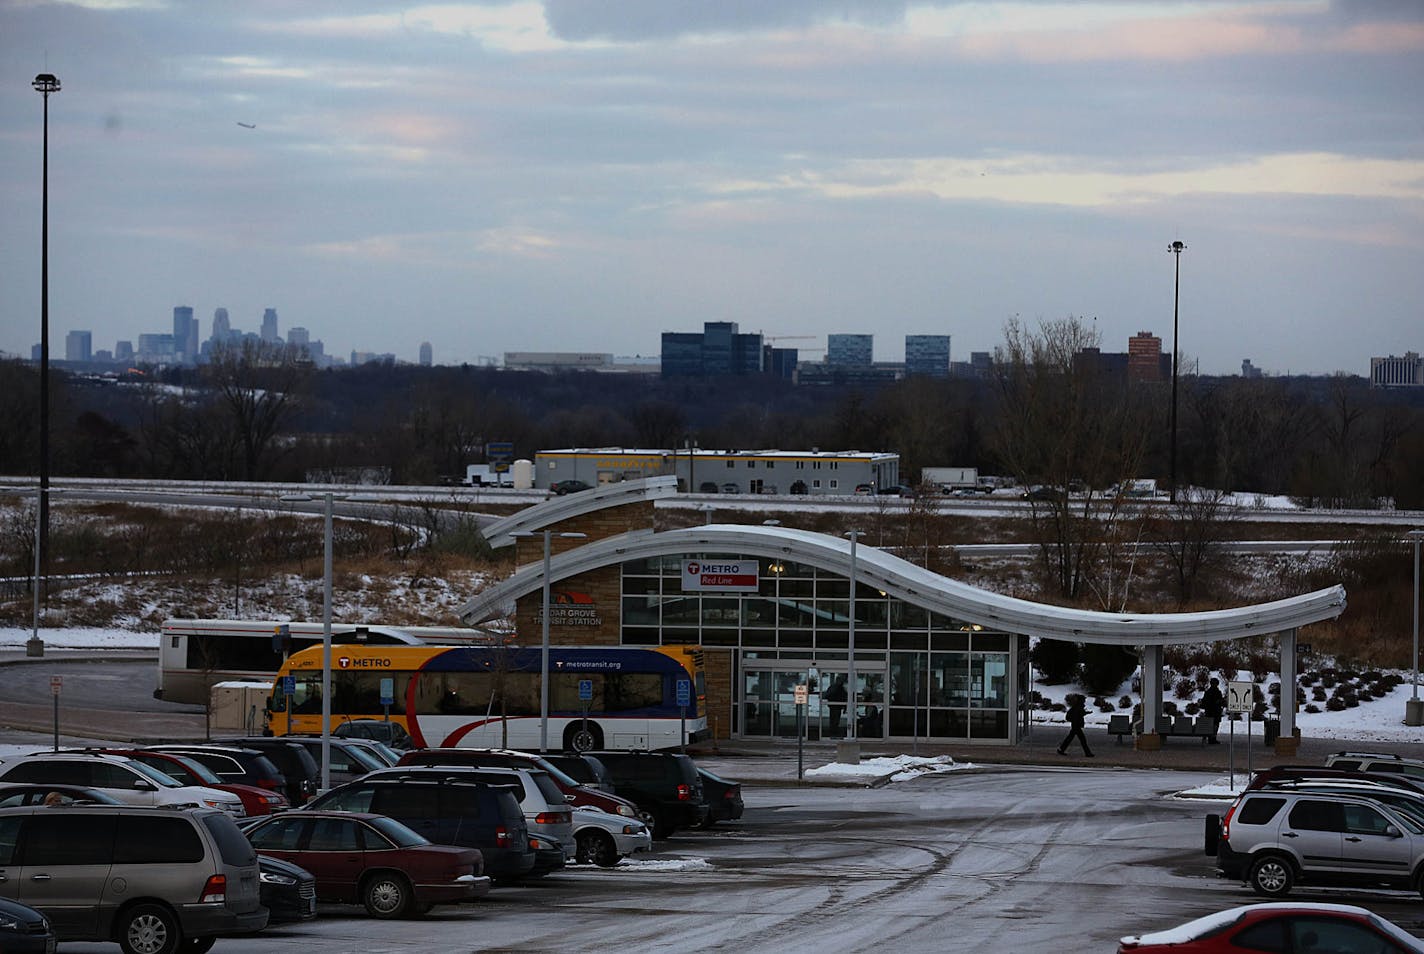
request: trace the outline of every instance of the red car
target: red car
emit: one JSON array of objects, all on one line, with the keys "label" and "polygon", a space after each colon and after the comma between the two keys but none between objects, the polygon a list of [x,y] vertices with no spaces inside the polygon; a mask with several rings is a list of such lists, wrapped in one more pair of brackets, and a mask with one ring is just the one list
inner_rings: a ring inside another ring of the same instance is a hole
[{"label": "red car", "polygon": [[1324,903],[1268,903],[1231,908],[1166,930],[1120,939],[1119,954],[1241,954],[1266,951],[1315,952],[1341,951],[1424,954],[1424,943],[1389,921],[1359,906]]},{"label": "red car", "polygon": [[168,776],[183,785],[199,785],[235,794],[241,799],[245,815],[255,817],[286,810],[290,805],[283,794],[247,784],[226,782],[210,769],[192,758],[178,754],[126,749],[102,749],[103,753],[120,755],[145,764]]},{"label": "red car", "polygon": [[362,904],[372,916],[385,919],[426,913],[433,905],[468,902],[489,893],[491,882],[483,873],[483,856],[478,849],[435,845],[400,822],[375,814],[300,810],[269,817],[246,828],[247,838],[259,853],[295,864],[314,875],[318,900]]}]

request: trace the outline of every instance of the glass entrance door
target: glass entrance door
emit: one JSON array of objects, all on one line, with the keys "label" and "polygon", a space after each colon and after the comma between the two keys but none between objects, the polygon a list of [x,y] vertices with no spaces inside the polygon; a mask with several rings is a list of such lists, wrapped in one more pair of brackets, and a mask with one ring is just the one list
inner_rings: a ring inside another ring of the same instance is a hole
[{"label": "glass entrance door", "polygon": [[[847,738],[847,714],[850,696],[847,667],[841,662],[824,665],[799,665],[792,661],[747,660],[742,671],[742,735],[750,737],[796,738],[797,729],[795,687],[804,682],[808,688],[808,700],[804,714],[807,740]],[[856,738],[881,739],[885,734],[884,703],[885,671],[883,667],[865,666],[858,661],[856,675]]]}]

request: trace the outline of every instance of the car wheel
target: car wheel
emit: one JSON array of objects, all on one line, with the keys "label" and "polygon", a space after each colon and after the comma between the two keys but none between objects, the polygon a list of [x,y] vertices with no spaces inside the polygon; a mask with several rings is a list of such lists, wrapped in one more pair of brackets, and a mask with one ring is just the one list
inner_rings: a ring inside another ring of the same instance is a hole
[{"label": "car wheel", "polygon": [[368,913],[377,918],[388,919],[401,917],[411,905],[411,891],[406,880],[398,874],[391,872],[378,872],[367,877],[362,890],[362,901]]},{"label": "car wheel", "polygon": [[182,939],[181,927],[176,916],[166,908],[157,905],[146,904],[133,907],[118,922],[117,940],[121,949],[127,954],[175,954],[181,949]]},{"label": "car wheel", "polygon": [[179,947],[180,954],[205,954],[212,949],[216,942],[217,936],[209,936],[207,937],[186,939]]},{"label": "car wheel", "polygon": [[569,726],[565,731],[564,746],[565,750],[582,753],[599,750],[603,748],[603,733],[597,724],[591,722],[585,730],[582,719]]},{"label": "car wheel", "polygon": [[652,827],[652,838],[659,840],[664,840],[670,838],[677,829],[673,823],[666,819],[660,816],[655,816]]},{"label": "car wheel", "polygon": [[1248,877],[1248,882],[1255,893],[1266,897],[1279,898],[1288,894],[1293,884],[1294,876],[1291,863],[1279,855],[1267,855],[1258,859],[1252,864]]},{"label": "car wheel", "polygon": [[1220,816],[1215,814],[1208,814],[1205,819],[1204,830],[1204,854],[1214,858],[1218,853],[1218,847],[1220,835]]},{"label": "car wheel", "polygon": [[612,837],[605,832],[594,829],[581,831],[576,834],[577,852],[577,861],[582,864],[592,863],[602,867],[612,867],[617,865],[620,857]]}]

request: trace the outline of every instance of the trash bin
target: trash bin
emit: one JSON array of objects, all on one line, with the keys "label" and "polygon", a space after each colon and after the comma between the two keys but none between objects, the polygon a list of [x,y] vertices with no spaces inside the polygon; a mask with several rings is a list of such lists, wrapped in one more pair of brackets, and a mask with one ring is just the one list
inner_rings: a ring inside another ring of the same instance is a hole
[{"label": "trash bin", "polygon": [[1264,728],[1264,744],[1273,747],[1280,733],[1280,719],[1267,719],[1263,720]]}]

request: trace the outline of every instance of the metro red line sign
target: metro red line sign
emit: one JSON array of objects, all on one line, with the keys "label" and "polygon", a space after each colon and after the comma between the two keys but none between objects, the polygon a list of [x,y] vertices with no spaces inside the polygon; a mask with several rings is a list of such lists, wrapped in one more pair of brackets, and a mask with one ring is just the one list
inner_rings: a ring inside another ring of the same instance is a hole
[{"label": "metro red line sign", "polygon": [[759,561],[753,560],[724,561],[710,560],[683,560],[682,565],[682,588],[683,592],[696,591],[727,592],[756,592],[759,588]]}]

